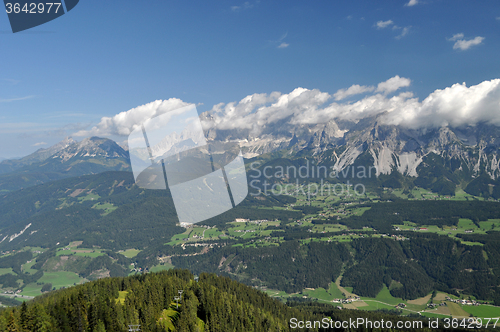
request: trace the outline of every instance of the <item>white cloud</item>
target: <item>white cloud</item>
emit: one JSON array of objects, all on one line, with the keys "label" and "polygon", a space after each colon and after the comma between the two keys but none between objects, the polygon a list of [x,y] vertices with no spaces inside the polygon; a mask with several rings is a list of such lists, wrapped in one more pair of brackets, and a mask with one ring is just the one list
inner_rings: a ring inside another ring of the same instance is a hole
[{"label": "white cloud", "polygon": [[2,79],[2,80],[7,82],[11,84],[12,85],[16,85],[21,82],[20,80],[10,79]]},{"label": "white cloud", "polygon": [[411,27],[410,26],[402,28],[401,34],[395,37],[396,39],[400,39],[405,36],[407,35],[410,30]]},{"label": "white cloud", "polygon": [[[383,82],[379,83],[377,87],[354,85],[348,88],[338,90],[334,95],[314,89],[297,88],[287,94],[276,92],[249,95],[238,102],[222,103],[216,105],[211,109],[212,121],[204,123],[204,129],[213,126],[221,130],[242,130],[249,133],[252,138],[258,135],[268,126],[283,121],[292,124],[310,124],[325,123],[331,120],[347,120],[356,122],[366,117],[379,116],[382,123],[393,125],[399,125],[414,129],[447,126],[475,125],[480,122],[486,122],[500,126],[500,79],[486,81],[474,86],[467,87],[465,83],[453,85],[444,89],[435,90],[421,102],[409,90],[390,97],[386,94],[410,85],[411,79],[395,76]],[[78,132],[76,136],[102,135],[128,135],[134,126],[149,118],[190,104],[173,98],[165,101],[159,100],[119,114],[113,117],[105,117],[91,130]],[[356,101],[340,102],[344,97],[367,92],[373,92]],[[333,97],[335,101],[328,103]]]},{"label": "white cloud", "polygon": [[307,124],[324,123],[330,120],[335,119],[347,120],[356,122],[364,118],[374,116],[381,113],[388,112],[394,112],[407,107],[418,102],[411,92],[405,92],[391,98],[388,98],[381,94],[367,96],[360,100],[354,103],[333,103],[322,109],[309,109],[296,115],[291,121],[291,123],[302,124]]},{"label": "white cloud", "polygon": [[[265,94],[256,94],[248,96],[239,102],[215,105],[211,111],[214,120],[212,125],[223,130],[237,129],[246,130],[253,136],[257,136],[267,125],[285,120],[292,124],[306,124],[323,123],[335,118],[356,121],[362,118],[388,111],[395,111],[400,108],[402,104],[417,103],[411,92],[405,92],[388,99],[385,95],[402,87],[408,86],[411,80],[397,76],[386,81],[381,83],[377,87],[354,85],[346,89],[340,89],[333,95],[314,89],[297,88],[288,94],[282,94],[276,91],[269,95]],[[333,97],[338,101],[350,96],[362,93],[375,91],[383,93],[367,96],[356,102],[341,103],[335,102],[325,105],[327,101]]]},{"label": "white cloud", "polygon": [[132,130],[143,123],[145,120],[185,106],[192,105],[176,98],[171,98],[167,100],[158,100],[132,109],[118,114],[112,117],[103,117],[99,123],[90,130],[81,130],[74,134],[76,136],[99,136],[122,135],[129,135]]},{"label": "white cloud", "polygon": [[373,91],[375,88],[372,86],[361,86],[356,84],[354,85],[353,85],[347,89],[339,89],[334,95],[336,101],[341,100],[346,98],[350,96]]},{"label": "white cloud", "polygon": [[283,40],[287,37],[288,33],[289,32],[284,33],[278,40],[274,40],[270,41],[270,43],[276,45],[277,48],[287,48],[289,45],[290,44],[286,42]]},{"label": "white cloud", "polygon": [[376,29],[382,29],[387,27],[393,24],[393,21],[392,20],[389,20],[385,21],[379,21],[374,25],[378,28]]},{"label": "white cloud", "polygon": [[398,124],[413,128],[449,126],[455,127],[465,125],[474,125],[480,122],[486,122],[496,125],[500,125],[500,79],[496,79],[489,81],[485,81],[475,86],[467,87],[465,83],[459,84],[455,84],[442,90],[436,90],[421,102],[406,108],[402,108],[396,112],[389,113],[384,117],[386,122],[390,124]]},{"label": "white cloud", "polygon": [[31,96],[19,97],[17,98],[3,99],[0,98],[0,102],[7,102],[20,101],[30,99],[36,97],[33,95],[29,95]]},{"label": "white cloud", "polygon": [[411,0],[405,5],[408,6],[413,6],[419,3],[418,0]]},{"label": "white cloud", "polygon": [[464,34],[462,33],[458,33],[454,35],[452,35],[454,36],[448,39],[451,41],[455,41],[461,39],[465,38],[464,37]]},{"label": "white cloud", "polygon": [[401,27],[397,25],[391,20],[386,20],[388,21],[379,21],[374,24],[374,25],[378,30],[387,28],[391,26],[393,31],[397,31],[401,30],[401,33],[397,36],[394,38],[399,39],[407,35],[410,30],[411,26],[403,27]]},{"label": "white cloud", "polygon": [[481,44],[484,39],[484,37],[483,37],[478,36],[473,39],[467,40],[460,40],[456,41],[453,47],[453,49],[467,50],[468,49],[472,46]]},{"label": "white cloud", "polygon": [[219,129],[243,129],[248,130],[254,135],[258,135],[266,125],[272,123],[289,118],[293,119],[298,114],[308,111],[315,110],[332,97],[327,93],[322,92],[316,89],[312,90],[301,88],[297,88],[288,94],[282,94],[278,92],[274,92],[270,94],[258,94],[250,95],[244,98],[238,103],[233,102],[226,105],[222,103],[214,106],[211,112],[214,117],[214,125]]},{"label": "white cloud", "polygon": [[386,124],[399,125],[411,128],[435,127],[448,125],[452,126],[471,125],[484,121],[500,126],[500,79],[483,82],[475,86],[467,87],[464,83],[451,86],[442,90],[436,90],[421,102],[409,90],[388,98],[384,93],[396,91],[398,88],[410,85],[410,79],[397,76],[379,84],[375,92],[385,92],[366,96],[356,102],[338,102],[339,98],[348,91],[362,90],[363,86],[339,90],[334,96],[336,101],[329,104],[325,104],[332,96],[321,91],[298,88],[287,94],[276,92],[269,95],[265,94],[250,95],[239,102],[215,105],[212,111],[215,126],[220,129],[236,129],[249,130],[251,134],[257,135],[268,125],[284,120],[292,124],[307,124],[324,123],[334,119],[342,119],[356,122],[363,118],[380,115],[380,120]]},{"label": "white cloud", "polygon": [[384,82],[379,83],[377,87],[376,92],[381,92],[385,94],[387,94],[395,91],[399,89],[400,88],[409,86],[411,84],[411,80],[407,78],[403,78],[398,75],[397,75],[393,77]]},{"label": "white cloud", "polygon": [[243,5],[239,6],[231,6],[231,10],[234,11],[240,11],[240,10],[253,8],[254,5],[249,2],[245,2]]},{"label": "white cloud", "polygon": [[39,142],[32,145],[34,147],[45,145],[47,145],[47,143],[46,142]]},{"label": "white cloud", "polygon": [[465,39],[463,33],[459,33],[454,35],[450,38],[447,40],[451,41],[455,41],[453,48],[454,49],[466,50],[475,45],[478,45],[482,43],[482,41],[486,38],[479,36],[478,36],[472,39]]}]

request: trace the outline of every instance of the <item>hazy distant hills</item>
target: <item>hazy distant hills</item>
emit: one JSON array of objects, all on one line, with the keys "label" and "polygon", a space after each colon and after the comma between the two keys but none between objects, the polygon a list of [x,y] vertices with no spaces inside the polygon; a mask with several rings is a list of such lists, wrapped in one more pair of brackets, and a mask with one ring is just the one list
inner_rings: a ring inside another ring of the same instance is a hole
[{"label": "hazy distant hills", "polygon": [[18,160],[6,160],[0,163],[0,187],[0,191],[12,191],[60,179],[88,174],[95,174],[107,171],[111,171],[130,170],[128,152],[113,141],[105,138],[91,137],[80,142],[76,142],[69,138],[47,149],[41,149],[30,155]]},{"label": "hazy distant hills", "polygon": [[62,141],[55,145],[45,149],[42,148],[29,155],[19,159],[10,159],[0,158],[0,174],[11,172],[24,166],[27,166],[37,162],[40,162],[48,158],[58,152],[66,148],[70,145],[76,143],[70,136]]},{"label": "hazy distant hills", "polygon": [[[150,190],[139,188],[134,182],[132,172],[103,172],[103,173],[63,179],[11,192],[0,194],[0,251],[5,250],[19,249],[25,246],[53,247],[58,243],[67,243],[73,241],[83,241],[87,247],[97,246],[114,250],[132,248],[144,249],[148,247],[162,245],[170,241],[173,235],[183,232],[184,228],[177,226],[179,222],[171,195],[168,190]],[[280,197],[261,197],[257,200],[249,195],[238,207],[212,219],[211,224],[224,224],[239,217],[249,218],[253,216],[273,218],[292,216],[297,219],[303,213],[295,211],[262,211],[255,209],[254,205],[270,206],[281,205],[280,200],[295,200],[286,196]]]},{"label": "hazy distant hills", "polygon": [[0,195],[0,250],[19,249],[26,245],[50,247],[69,241],[84,241],[90,245],[98,245],[103,248],[120,249],[133,247],[142,248],[147,247],[154,242],[168,242],[174,234],[181,232],[182,228],[175,226],[178,222],[172,200],[168,191],[141,189],[134,185],[132,172],[106,172],[98,174],[59,180],[17,191]]}]

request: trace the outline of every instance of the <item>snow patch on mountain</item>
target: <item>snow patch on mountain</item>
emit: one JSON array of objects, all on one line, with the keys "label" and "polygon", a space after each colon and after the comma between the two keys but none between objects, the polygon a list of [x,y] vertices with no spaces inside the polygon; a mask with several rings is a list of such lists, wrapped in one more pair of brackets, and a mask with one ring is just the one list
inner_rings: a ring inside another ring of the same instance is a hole
[{"label": "snow patch on mountain", "polygon": [[63,163],[74,157],[94,158],[98,157],[105,158],[128,158],[128,153],[125,151],[117,144],[113,141],[105,138],[91,137],[85,139],[80,142],[76,142],[56,153],[51,157],[54,159],[60,159]]}]

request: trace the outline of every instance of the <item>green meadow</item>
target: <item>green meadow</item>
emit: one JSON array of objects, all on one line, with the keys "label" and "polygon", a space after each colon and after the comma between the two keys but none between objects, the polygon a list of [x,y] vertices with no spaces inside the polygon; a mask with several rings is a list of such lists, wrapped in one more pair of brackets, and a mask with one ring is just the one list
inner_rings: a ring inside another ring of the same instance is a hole
[{"label": "green meadow", "polygon": [[123,255],[128,258],[132,258],[136,256],[142,250],[134,249],[128,249],[124,251],[121,251],[117,252]]},{"label": "green meadow", "polygon": [[496,307],[491,305],[483,305],[475,306],[465,305],[461,305],[462,309],[468,313],[473,315],[474,317],[487,318],[496,318],[500,317],[500,307]]},{"label": "green meadow", "polygon": [[84,282],[86,279],[80,277],[74,272],[61,271],[59,272],[45,272],[43,276],[37,282],[44,283],[51,283],[54,288],[58,289],[63,287],[67,287]]}]

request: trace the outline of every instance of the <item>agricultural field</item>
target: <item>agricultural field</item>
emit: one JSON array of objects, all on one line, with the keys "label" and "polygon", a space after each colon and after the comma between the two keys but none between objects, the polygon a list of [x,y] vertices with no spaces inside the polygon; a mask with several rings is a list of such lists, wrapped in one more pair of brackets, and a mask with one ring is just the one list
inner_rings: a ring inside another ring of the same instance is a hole
[{"label": "agricultural field", "polygon": [[385,285],[384,287],[375,298],[370,298],[364,297],[360,298],[369,305],[359,309],[366,310],[389,309],[395,309],[395,306],[403,302],[406,306],[405,308],[401,308],[404,314],[417,313],[426,308],[427,300],[426,302],[427,297],[422,298],[411,301],[406,301],[400,298],[393,297],[390,293],[388,288]]},{"label": "agricultural field", "polygon": [[[36,263],[36,259],[34,258],[28,263],[22,265],[21,268],[22,272],[25,273],[33,274],[37,272],[37,270],[33,270],[31,267]],[[5,273],[1,273],[0,271],[0,274],[4,274]]]},{"label": "agricultural field", "polygon": [[37,296],[41,294],[41,289],[43,286],[43,284],[40,284],[32,283],[27,285],[26,285],[23,290],[20,294],[26,296]]},{"label": "agricultural field", "polygon": [[80,202],[91,201],[97,200],[101,197],[99,195],[89,192],[86,196],[78,197],[78,199]]},{"label": "agricultural field", "polygon": [[82,283],[86,281],[86,279],[80,277],[74,272],[61,271],[59,272],[46,272],[39,280],[39,282],[44,283],[50,283],[57,289],[64,287],[68,287],[73,285]]},{"label": "agricultural field", "polygon": [[26,285],[20,295],[29,296],[34,296],[41,295],[41,289],[45,283],[51,283],[54,288],[59,289],[64,287],[68,287],[85,282],[88,280],[80,277],[76,273],[64,271],[58,272],[45,272],[43,276],[39,279],[37,283],[34,283]]},{"label": "agricultural field", "polygon": [[121,250],[117,252],[128,258],[132,258],[136,256],[142,250],[134,249],[128,249],[124,251]]},{"label": "agricultural field", "polygon": [[264,289],[263,291],[268,295],[272,297],[283,297],[283,298],[292,296],[291,294],[287,294],[286,292],[278,290],[272,289]]},{"label": "agricultural field", "polygon": [[462,306],[456,303],[451,302],[447,302],[447,306],[450,311],[450,314],[455,318],[465,318],[470,316],[470,314],[466,312],[466,311],[462,309]]},{"label": "agricultural field", "polygon": [[474,315],[475,317],[486,318],[496,318],[500,317],[500,307],[496,307],[491,305],[482,305],[478,306],[462,305],[462,309],[468,313]]},{"label": "agricultural field", "polygon": [[76,242],[71,242],[68,246],[60,248],[59,247],[56,253],[56,256],[62,256],[73,255],[77,256],[94,258],[105,254],[99,249],[89,248],[78,248],[78,246],[82,244],[82,241],[74,241]]},{"label": "agricultural field", "polygon": [[[381,302],[374,300],[365,300],[361,301],[353,302],[352,304],[356,309],[363,310],[371,311],[384,309],[388,310],[392,310],[396,308],[392,305],[391,305]],[[356,302],[360,302],[359,304]]]},{"label": "agricultural field", "polygon": [[[404,300],[400,298],[393,297],[390,293],[388,287],[384,287],[375,298],[361,297],[359,301],[354,301],[349,304],[341,305],[346,308],[362,310],[375,310],[386,309],[393,310],[398,303],[403,303],[407,306],[401,309],[403,314],[418,313],[427,317],[437,317],[442,318],[447,317],[460,318],[469,317],[471,313],[474,317],[485,318],[493,318],[500,317],[500,307],[496,307],[491,305],[481,305],[477,306],[457,304],[452,302],[446,301],[447,306],[441,306],[434,309],[428,309],[427,305],[431,299],[431,294],[414,300]],[[312,300],[317,300],[321,302],[332,302],[334,298],[344,299],[343,293],[349,296],[354,296],[350,287],[345,288],[338,286],[333,281],[327,291],[323,288],[311,289],[304,289],[301,295],[293,294],[288,294],[282,291],[274,290],[266,290],[267,295],[274,297],[286,298],[296,296],[306,296]],[[457,297],[446,293],[439,292],[434,299],[434,303],[444,302],[447,296],[453,299],[457,299]]]},{"label": "agricultural field", "polygon": [[[454,196],[442,195],[433,192],[427,189],[416,187],[409,192],[405,192],[403,189],[395,189],[385,188],[384,193],[392,194],[399,198],[405,199],[416,200],[450,200],[454,201],[477,200],[485,200],[481,197],[478,197],[468,194],[462,189],[457,189]],[[367,193],[369,198],[378,198],[376,194]]]},{"label": "agricultural field", "polygon": [[333,299],[338,298],[323,288],[318,288],[313,290],[307,289],[303,291],[303,294],[309,296],[307,297],[312,298],[320,300],[326,302],[332,302]]},{"label": "agricultural field", "polygon": [[185,232],[173,236],[170,242],[166,243],[166,245],[178,245],[184,243],[218,239],[222,237],[230,237],[244,239],[256,238],[269,236],[273,230],[265,230],[269,226],[277,226],[281,223],[278,221],[269,221],[267,222],[262,222],[258,223],[250,222],[234,222],[228,223],[233,226],[223,233],[215,227],[196,226],[187,228]]},{"label": "agricultural field", "polygon": [[171,269],[175,267],[172,264],[168,263],[161,263],[163,264],[156,265],[150,268],[149,271],[152,272],[158,272]]},{"label": "agricultural field", "polygon": [[426,317],[433,318],[437,318],[441,319],[451,316],[448,314],[441,314],[436,312],[432,312],[424,311],[425,312],[421,312],[421,316]]},{"label": "agricultural field", "polygon": [[172,237],[170,242],[166,243],[166,245],[170,245],[172,246],[181,244],[187,242],[195,242],[199,241],[206,240],[218,239],[223,233],[219,231],[216,227],[211,227],[209,228],[205,226],[194,226],[186,228],[186,231],[180,234],[177,234]]},{"label": "agricultural field", "polygon": [[103,210],[103,211],[102,215],[104,216],[109,214],[115,210],[117,209],[117,207],[110,203],[97,203],[92,206],[93,209]]},{"label": "agricultural field", "polygon": [[397,229],[404,231],[411,231],[435,233],[442,235],[446,235],[455,238],[465,244],[472,245],[483,245],[482,243],[476,242],[471,242],[465,241],[455,235],[459,234],[465,234],[469,232],[472,232],[476,234],[486,234],[487,231],[494,229],[500,229],[500,219],[490,219],[486,221],[479,222],[480,228],[469,219],[459,219],[459,222],[457,226],[446,226],[440,227],[433,225],[428,225],[418,226],[411,222],[406,222],[402,225],[392,225]]},{"label": "agricultural field", "polygon": [[335,297],[336,298],[344,298],[344,296],[342,290],[340,289],[339,288],[335,282],[331,282],[329,285],[328,293]]},{"label": "agricultural field", "polygon": [[327,232],[336,232],[346,230],[348,229],[347,226],[338,224],[317,224],[313,226],[312,231],[312,232],[316,233]]},{"label": "agricultural field", "polygon": [[269,222],[254,223],[250,222],[241,222],[235,223],[237,222],[229,223],[235,226],[230,228],[227,230],[227,234],[235,238],[248,239],[254,237],[262,237],[269,236],[273,230],[265,230],[269,226],[274,226],[279,225],[279,222],[271,221]]}]

